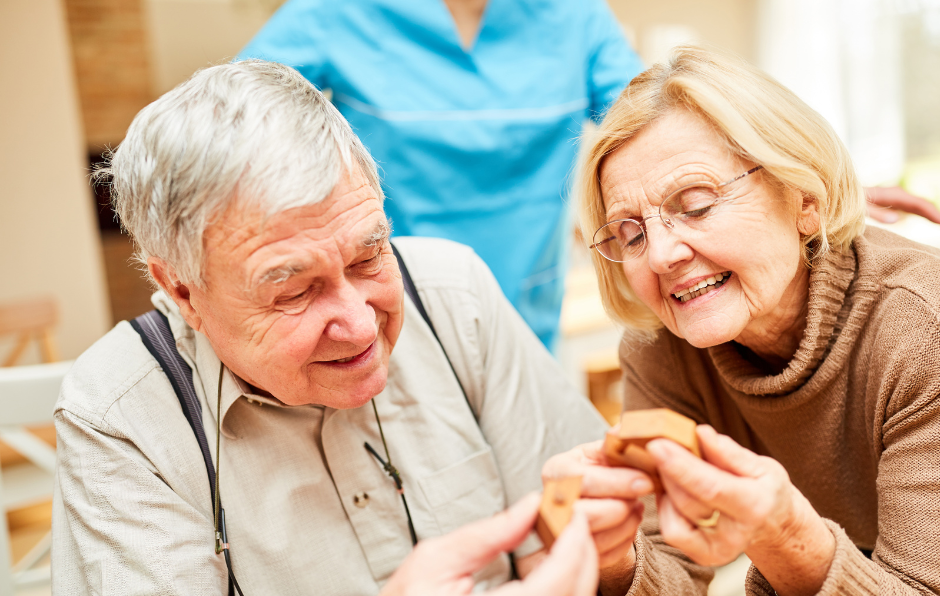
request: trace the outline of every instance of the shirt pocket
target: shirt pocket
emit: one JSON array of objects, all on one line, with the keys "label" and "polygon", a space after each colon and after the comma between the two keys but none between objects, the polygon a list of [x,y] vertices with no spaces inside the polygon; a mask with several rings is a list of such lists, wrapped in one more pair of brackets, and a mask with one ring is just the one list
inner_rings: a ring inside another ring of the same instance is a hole
[{"label": "shirt pocket", "polygon": [[487,447],[450,466],[419,479],[419,485],[442,532],[447,533],[468,523],[496,514],[505,508],[505,497],[497,464],[491,448]]}]

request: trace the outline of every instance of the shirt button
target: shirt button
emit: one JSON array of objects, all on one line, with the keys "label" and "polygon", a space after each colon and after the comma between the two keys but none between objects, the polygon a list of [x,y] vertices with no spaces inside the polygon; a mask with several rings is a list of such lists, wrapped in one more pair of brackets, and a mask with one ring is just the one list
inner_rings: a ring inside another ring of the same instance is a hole
[{"label": "shirt button", "polygon": [[368,505],[369,501],[369,497],[367,493],[363,492],[358,492],[353,497],[353,502],[356,506],[360,508],[364,508]]}]

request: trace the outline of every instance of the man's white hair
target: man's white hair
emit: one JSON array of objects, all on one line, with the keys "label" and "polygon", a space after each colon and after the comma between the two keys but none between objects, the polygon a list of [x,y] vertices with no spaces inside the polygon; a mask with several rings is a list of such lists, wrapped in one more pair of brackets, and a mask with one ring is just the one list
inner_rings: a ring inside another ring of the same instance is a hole
[{"label": "man's white hair", "polygon": [[95,172],[98,180],[110,179],[112,204],[122,223],[137,245],[136,258],[144,265],[152,255],[170,263],[182,283],[203,286],[204,232],[234,201],[259,207],[267,216],[296,207],[317,203],[329,196],[344,168],[358,165],[381,200],[383,196],[374,161],[337,109],[311,84],[291,67],[260,60],[249,60],[205,68],[142,110],[134,119],[122,144],[110,155],[109,164]]}]

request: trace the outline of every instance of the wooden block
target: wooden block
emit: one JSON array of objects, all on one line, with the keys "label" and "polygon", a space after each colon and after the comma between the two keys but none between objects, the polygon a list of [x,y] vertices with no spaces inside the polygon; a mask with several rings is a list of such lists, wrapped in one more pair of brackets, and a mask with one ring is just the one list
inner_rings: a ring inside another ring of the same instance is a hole
[{"label": "wooden block", "polygon": [[604,451],[609,463],[638,469],[648,474],[653,482],[655,491],[660,494],[663,489],[653,458],[645,449],[646,443],[657,438],[667,438],[684,447],[698,457],[701,455],[695,430],[697,425],[693,420],[666,408],[623,412],[619,427],[609,430],[605,438]]},{"label": "wooden block", "polygon": [[570,521],[573,515],[573,505],[581,495],[582,476],[571,476],[562,478],[545,480],[542,499],[536,524],[536,531],[546,548],[550,549],[554,541]]}]

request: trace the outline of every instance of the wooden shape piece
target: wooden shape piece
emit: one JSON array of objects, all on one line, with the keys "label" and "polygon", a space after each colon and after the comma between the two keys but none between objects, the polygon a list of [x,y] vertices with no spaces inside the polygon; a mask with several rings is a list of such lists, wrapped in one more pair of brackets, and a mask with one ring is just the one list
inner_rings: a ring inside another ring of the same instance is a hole
[{"label": "wooden shape piece", "polygon": [[536,523],[536,531],[546,549],[550,549],[554,541],[570,521],[573,515],[573,506],[581,494],[582,476],[570,476],[556,479],[547,479],[544,484],[542,498]]},{"label": "wooden shape piece", "polygon": [[693,420],[666,408],[623,412],[619,427],[608,431],[604,443],[604,451],[609,463],[639,469],[651,477],[656,492],[661,493],[663,489],[653,458],[645,449],[646,443],[659,437],[669,439],[686,448],[696,456],[701,457],[697,437],[695,432],[696,424]]}]

